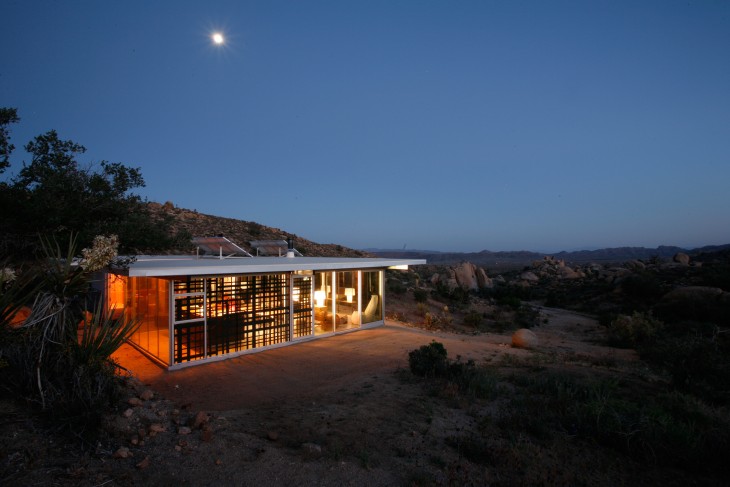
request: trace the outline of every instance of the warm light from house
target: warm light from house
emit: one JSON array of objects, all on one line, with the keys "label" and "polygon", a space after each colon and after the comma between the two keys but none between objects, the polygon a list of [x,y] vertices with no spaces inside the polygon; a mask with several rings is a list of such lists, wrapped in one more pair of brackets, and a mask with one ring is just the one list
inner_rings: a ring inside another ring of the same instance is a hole
[{"label": "warm light from house", "polygon": [[293,301],[295,302],[299,302],[300,296],[300,292],[299,288],[295,288],[293,291]]},{"label": "warm light from house", "polygon": [[326,295],[325,291],[320,290],[314,292],[315,306],[318,307],[323,307],[325,306],[324,302],[325,302]]},{"label": "warm light from house", "polygon": [[388,267],[388,269],[397,270],[408,270],[408,265],[394,265],[396,266],[392,266]]},{"label": "warm light from house", "polygon": [[345,290],[344,292],[348,303],[352,303],[353,301],[353,297],[355,294],[355,289],[353,288],[345,288]]}]

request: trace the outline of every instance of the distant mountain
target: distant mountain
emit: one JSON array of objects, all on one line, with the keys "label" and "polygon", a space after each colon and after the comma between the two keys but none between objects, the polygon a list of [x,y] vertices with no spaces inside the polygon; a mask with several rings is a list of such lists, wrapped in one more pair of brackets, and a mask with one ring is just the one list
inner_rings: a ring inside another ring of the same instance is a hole
[{"label": "distant mountain", "polygon": [[634,260],[648,260],[653,258],[670,259],[678,252],[694,255],[730,249],[730,244],[725,245],[709,246],[693,249],[686,249],[674,246],[660,246],[654,249],[642,247],[624,247],[552,253],[540,253],[528,251],[504,251],[494,252],[486,250],[480,252],[464,253],[413,250],[390,250],[368,249],[369,253],[383,257],[400,258],[416,258],[427,259],[429,264],[450,264],[467,261],[486,268],[496,270],[504,270],[522,267],[542,258],[547,255],[552,255],[557,259],[561,259],[569,263],[616,263]]}]

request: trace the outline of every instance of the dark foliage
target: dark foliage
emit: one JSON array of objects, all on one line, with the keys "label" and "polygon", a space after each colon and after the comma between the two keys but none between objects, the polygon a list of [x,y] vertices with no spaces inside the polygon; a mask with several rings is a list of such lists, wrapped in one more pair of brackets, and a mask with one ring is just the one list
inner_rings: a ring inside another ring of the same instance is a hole
[{"label": "dark foliage", "polygon": [[441,282],[438,282],[432,292],[433,297],[442,301],[445,301],[451,304],[458,305],[466,305],[470,302],[471,296],[469,291],[457,286],[453,289]]},{"label": "dark foliage", "polygon": [[[101,303],[94,306],[89,284],[93,269],[85,269],[83,264],[74,264],[75,242],[71,240],[67,254],[62,253],[60,246],[45,239],[43,246],[45,256],[24,272],[24,280],[18,280],[0,288],[0,305],[9,302],[30,307],[30,314],[21,326],[10,326],[10,316],[1,315],[0,328],[3,337],[0,343],[0,387],[14,397],[24,400],[60,429],[71,428],[76,432],[91,432],[119,396],[119,379],[116,365],[110,356],[136,328],[137,323],[105,316]],[[31,288],[25,282],[33,283]]]},{"label": "dark foliage", "polygon": [[442,343],[433,341],[428,345],[424,345],[417,349],[409,352],[409,364],[411,372],[415,375],[423,377],[440,377],[444,375],[448,368],[447,352]]},{"label": "dark foliage", "polygon": [[[53,235],[65,242],[73,233],[80,248],[89,247],[95,235],[118,234],[121,244],[121,251],[131,253],[174,249],[180,245],[179,240],[187,235],[176,236],[169,228],[169,221],[153,220],[144,202],[132,191],[145,185],[140,169],[129,167],[117,162],[102,161],[97,165],[82,166],[77,159],[87,151],[84,146],[69,140],[63,140],[52,130],[35,138],[24,147],[31,155],[31,161],[23,165],[14,177],[0,185],[0,253],[18,260],[27,258],[39,250],[38,235]],[[0,109],[0,170],[8,166],[12,146],[8,141],[7,125],[18,120],[14,109]]]},{"label": "dark foliage", "polygon": [[428,291],[422,288],[417,288],[413,290],[413,292],[414,300],[418,303],[424,303],[428,301],[428,297],[429,295]]}]

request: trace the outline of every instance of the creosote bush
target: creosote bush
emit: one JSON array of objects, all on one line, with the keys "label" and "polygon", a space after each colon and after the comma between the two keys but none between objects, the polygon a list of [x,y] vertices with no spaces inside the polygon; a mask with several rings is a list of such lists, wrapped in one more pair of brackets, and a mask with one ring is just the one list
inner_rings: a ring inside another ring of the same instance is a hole
[{"label": "creosote bush", "polygon": [[462,361],[459,355],[456,360],[448,359],[446,350],[442,343],[434,341],[429,344],[409,352],[409,364],[411,372],[415,375],[431,379],[442,380],[446,382],[445,389],[454,389],[465,395],[482,398],[489,396],[496,387],[496,377],[486,369],[477,367],[474,360]]},{"label": "creosote bush", "polygon": [[428,292],[424,289],[420,288],[416,288],[413,290],[414,300],[418,303],[424,303],[428,301]]},{"label": "creosote bush", "polygon": [[650,313],[635,312],[630,316],[624,315],[620,315],[613,319],[608,328],[610,342],[615,345],[620,346],[636,347],[654,338],[657,333],[662,327],[663,323],[653,317]]},{"label": "creosote bush", "polygon": [[447,352],[442,343],[434,341],[427,345],[424,345],[417,349],[409,352],[409,365],[411,372],[415,375],[423,377],[440,377],[444,375],[448,367]]}]

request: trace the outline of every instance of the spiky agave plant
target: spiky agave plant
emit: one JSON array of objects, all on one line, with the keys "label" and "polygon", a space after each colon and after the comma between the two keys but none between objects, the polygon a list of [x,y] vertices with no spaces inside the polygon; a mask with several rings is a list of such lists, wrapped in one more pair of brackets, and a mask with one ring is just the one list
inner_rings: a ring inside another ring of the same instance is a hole
[{"label": "spiky agave plant", "polygon": [[[72,419],[80,419],[81,423],[89,424],[100,417],[100,413],[116,395],[116,365],[110,357],[135,330],[137,326],[135,322],[116,319],[105,313],[101,304],[90,307],[90,275],[101,266],[98,260],[88,259],[89,255],[106,256],[109,263],[117,253],[108,248],[84,249],[84,259],[75,259],[76,243],[72,237],[64,254],[55,239],[43,239],[44,256],[36,270],[39,290],[31,307],[30,315],[21,327],[12,331],[13,339],[8,341],[6,353],[8,363],[13,369],[12,382],[45,412],[68,423]],[[99,239],[99,245],[116,245],[116,239]],[[94,313],[90,317],[86,311],[91,307]]]}]

